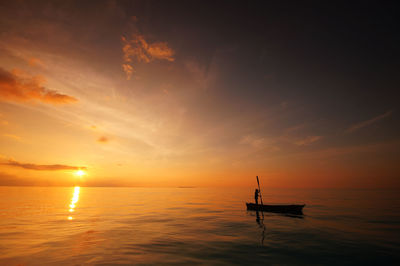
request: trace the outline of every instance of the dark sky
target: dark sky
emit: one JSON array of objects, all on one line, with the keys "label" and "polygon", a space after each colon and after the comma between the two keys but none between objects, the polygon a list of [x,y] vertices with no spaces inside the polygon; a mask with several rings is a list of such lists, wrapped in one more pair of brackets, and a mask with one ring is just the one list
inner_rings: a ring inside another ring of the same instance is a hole
[{"label": "dark sky", "polygon": [[193,56],[207,65],[216,53],[224,54],[223,89],[218,91],[214,108],[218,109],[222,94],[228,103],[223,105],[223,109],[246,109],[250,102],[255,108],[282,102],[295,102],[307,109],[304,114],[313,119],[331,119],[349,123],[391,110],[396,121],[392,121],[384,133],[396,138],[398,134],[397,93],[399,81],[399,55],[398,8],[395,2],[382,3],[369,1],[358,1],[341,3],[316,1],[300,3],[295,1],[252,1],[248,2],[230,1],[147,1],[143,3],[127,3],[129,13],[138,17],[145,29],[167,37],[182,56]]}]

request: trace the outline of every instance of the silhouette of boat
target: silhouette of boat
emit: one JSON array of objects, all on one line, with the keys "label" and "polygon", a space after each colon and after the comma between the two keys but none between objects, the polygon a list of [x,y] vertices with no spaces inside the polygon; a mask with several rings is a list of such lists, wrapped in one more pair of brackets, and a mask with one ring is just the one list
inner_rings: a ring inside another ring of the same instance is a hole
[{"label": "silhouette of boat", "polygon": [[300,205],[267,205],[251,203],[246,203],[247,209],[247,210],[258,211],[266,212],[281,213],[299,214],[303,214],[302,210],[305,205],[306,204]]}]

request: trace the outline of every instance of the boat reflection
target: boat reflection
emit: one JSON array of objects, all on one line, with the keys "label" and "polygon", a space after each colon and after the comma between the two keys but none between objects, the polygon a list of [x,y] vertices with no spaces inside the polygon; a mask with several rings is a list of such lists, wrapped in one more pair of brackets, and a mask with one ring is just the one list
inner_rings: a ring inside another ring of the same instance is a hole
[{"label": "boat reflection", "polygon": [[[260,216],[260,211],[256,210],[256,221],[259,227],[262,228],[261,237],[261,245],[264,245],[264,243],[266,227],[264,223],[264,211],[263,213],[262,211]],[[300,219],[304,219],[304,217],[303,215],[285,214],[274,214],[276,215],[283,216],[287,217]]]},{"label": "boat reflection", "polygon": [[[69,206],[70,207],[69,212],[72,213],[75,211],[76,205],[79,200],[80,188],[81,187],[77,186],[74,189],[73,196],[71,200],[71,202]],[[73,220],[73,218],[71,214],[69,217],[68,215],[68,220]]]},{"label": "boat reflection", "polygon": [[259,227],[263,229],[262,231],[261,238],[261,245],[264,245],[265,234],[265,230],[266,228],[264,224],[264,215],[262,211],[262,219],[260,219],[259,211],[256,211],[256,221],[259,226]]}]

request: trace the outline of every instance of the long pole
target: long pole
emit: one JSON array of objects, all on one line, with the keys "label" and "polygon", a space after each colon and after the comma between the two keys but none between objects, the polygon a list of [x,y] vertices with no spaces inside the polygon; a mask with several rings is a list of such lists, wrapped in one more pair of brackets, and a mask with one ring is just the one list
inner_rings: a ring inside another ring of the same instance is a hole
[{"label": "long pole", "polygon": [[259,178],[260,177],[256,176],[258,185],[259,193],[260,195],[261,205],[263,205],[262,197],[261,192],[259,180]]}]

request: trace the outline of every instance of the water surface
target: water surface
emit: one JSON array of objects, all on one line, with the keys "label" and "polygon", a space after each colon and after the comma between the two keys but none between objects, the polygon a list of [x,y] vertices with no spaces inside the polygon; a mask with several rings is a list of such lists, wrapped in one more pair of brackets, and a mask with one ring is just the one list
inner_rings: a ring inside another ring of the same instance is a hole
[{"label": "water surface", "polygon": [[167,188],[85,188],[0,187],[0,265],[87,264],[109,265],[114,264],[212,264],[216,265],[233,264],[326,265],[353,264],[400,264],[400,198],[397,191],[369,190],[263,190],[263,203],[306,203],[303,216],[288,216],[268,213],[260,214],[258,220],[256,213],[246,211],[245,202],[252,201],[253,189]]}]

